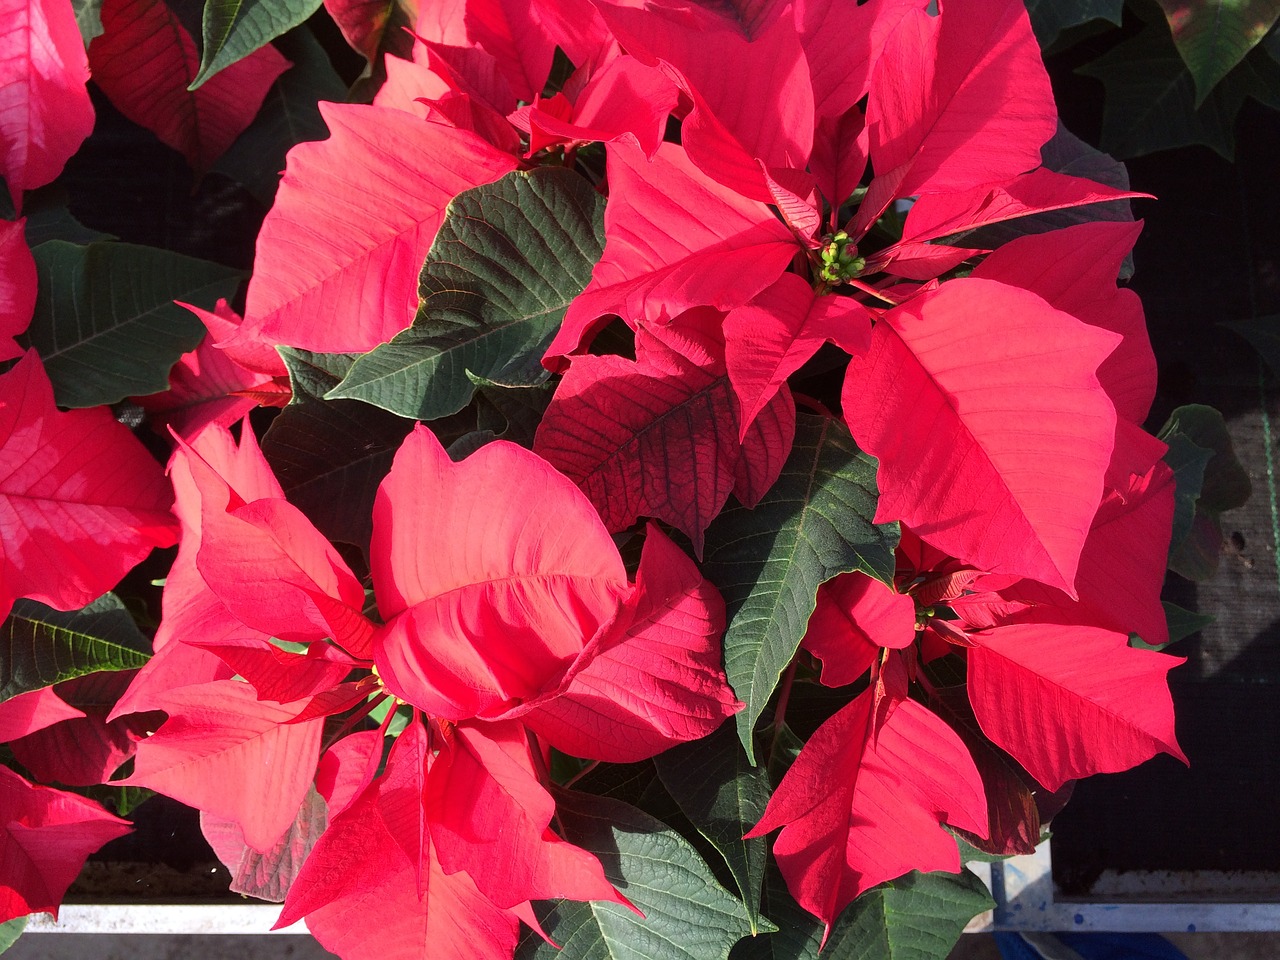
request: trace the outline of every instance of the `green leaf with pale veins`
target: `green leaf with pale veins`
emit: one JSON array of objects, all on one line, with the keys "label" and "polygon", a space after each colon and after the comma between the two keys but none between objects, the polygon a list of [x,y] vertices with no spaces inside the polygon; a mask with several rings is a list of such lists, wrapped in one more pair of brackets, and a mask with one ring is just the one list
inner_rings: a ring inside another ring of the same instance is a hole
[{"label": "green leaf with pale veins", "polygon": [[724,889],[690,843],[660,821],[621,801],[569,791],[556,791],[557,817],[567,840],[599,857],[606,878],[644,914],[644,918],[616,903],[563,901],[534,906],[545,932],[563,948],[558,950],[528,930],[517,947],[517,960],[725,960],[734,943],[751,932],[743,904]]},{"label": "green leaf with pale veins", "polygon": [[101,20],[101,9],[103,0],[71,0],[79,30],[86,48],[94,39],[102,34],[104,30]]},{"label": "green leaf with pale veins", "polygon": [[77,677],[97,672],[140,668],[149,660],[148,644],[122,602],[109,592],[81,610],[60,612],[31,599],[16,600],[11,613],[0,625],[0,701]]},{"label": "green leaf with pale veins", "polygon": [[858,570],[891,584],[899,529],[897,523],[873,524],[878,494],[875,480],[876,460],[858,449],[845,427],[832,419],[801,414],[793,449],[776,483],[752,511],[735,504],[722,512],[707,530],[703,574],[721,591],[727,606],[728,626],[724,640],[726,673],[734,692],[747,706],[736,716],[739,736],[754,764],[753,728],[800,643],[815,605],[819,584],[839,574]]},{"label": "green leaf with pale veins", "polygon": [[216,73],[251,54],[277,37],[303,23],[321,6],[322,0],[205,0],[202,21],[202,57],[198,72],[187,89],[194,91]]},{"label": "green leaf with pale veins", "polygon": [[569,304],[585,287],[603,248],[603,198],[580,176],[566,169],[543,168],[528,172],[514,172],[493,183],[467,190],[452,200],[420,275],[421,306],[411,327],[356,361],[348,376],[327,398],[356,398],[413,419],[432,420],[452,414],[469,404],[475,389],[474,377],[526,386],[547,376],[540,361]]},{"label": "green leaf with pale veins", "polygon": [[836,918],[827,941],[819,953],[823,930],[821,922],[804,911],[789,895],[779,874],[771,869],[766,891],[766,906],[780,926],[780,932],[741,942],[733,952],[730,960],[945,960],[971,919],[995,905],[981,881],[973,873],[914,872],[865,892]]},{"label": "green leaf with pale veins", "polygon": [[761,916],[759,907],[767,857],[767,837],[744,839],[742,834],[762,817],[772,789],[765,768],[751,766],[742,750],[733,725],[726,723],[710,736],[674,747],[654,758],[659,777],[684,814],[725,859],[746,905],[752,934],[773,929],[773,925]]},{"label": "green leaf with pale veins", "polygon": [[1280,0],[1158,0],[1167,20],[1175,46],[1193,78],[1196,92],[1195,105],[1199,107],[1213,89],[1267,34],[1280,16]]},{"label": "green leaf with pale veins", "polygon": [[229,267],[160,249],[110,241],[80,246],[55,239],[33,249],[39,284],[35,315],[21,343],[35,348],[42,358],[59,406],[79,408],[96,406],[167,390],[169,371],[183,354],[196,348],[206,333],[203,323],[189,311],[173,302],[179,300],[212,310],[219,298],[233,297],[243,274]]},{"label": "green leaf with pale veins", "polygon": [[320,101],[344,102],[347,98],[347,88],[331,64],[327,54],[309,30],[304,28],[292,31],[276,40],[276,48],[293,64],[272,85],[252,123],[216,162],[213,169],[239,182],[266,206],[272,205],[286,162],[287,152],[298,143],[325,139],[330,135],[317,106]]}]

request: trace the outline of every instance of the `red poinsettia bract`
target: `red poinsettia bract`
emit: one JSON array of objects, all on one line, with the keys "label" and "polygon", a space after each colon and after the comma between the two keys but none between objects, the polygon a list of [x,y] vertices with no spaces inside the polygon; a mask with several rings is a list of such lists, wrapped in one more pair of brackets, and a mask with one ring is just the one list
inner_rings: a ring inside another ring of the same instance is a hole
[{"label": "red poinsettia bract", "polygon": [[[465,956],[465,940],[435,936],[464,909],[510,949],[530,899],[621,899],[592,856],[555,835],[546,768],[548,746],[588,759],[631,762],[708,733],[739,708],[719,666],[724,604],[686,556],[654,526],[649,528],[635,581],[629,581],[612,538],[576,486],[527,449],[496,441],[455,464],[428,430],[420,426],[406,440],[378,491],[371,553],[373,583],[383,624],[376,627],[363,616],[364,590],[337,553],[280,494],[246,425],[238,448],[223,428],[210,426],[174,456],[179,514],[198,544],[193,560],[185,542],[166,592],[166,618],[189,619],[202,632],[169,636],[156,659],[196,665],[186,684],[170,690],[147,686],[174,674],[149,666],[127,698],[131,709],[165,709],[170,720],[139,746],[132,783],[151,786],[237,824],[250,848],[267,850],[290,825],[320,760],[323,717],[390,694],[415,708],[382,776],[374,778],[382,737],[342,751],[348,771],[337,794],[329,779],[331,823],[291,890],[281,922],[304,916],[324,944],[345,942],[351,909],[370,910],[370,888],[385,891],[376,902],[401,904],[419,931],[405,955],[420,956],[427,938]],[[377,937],[345,949],[351,957],[373,956],[388,943]],[[208,666],[209,652],[246,680],[234,680]],[[277,649],[268,637],[309,645],[305,654]],[[231,780],[252,786],[225,792]]]}]

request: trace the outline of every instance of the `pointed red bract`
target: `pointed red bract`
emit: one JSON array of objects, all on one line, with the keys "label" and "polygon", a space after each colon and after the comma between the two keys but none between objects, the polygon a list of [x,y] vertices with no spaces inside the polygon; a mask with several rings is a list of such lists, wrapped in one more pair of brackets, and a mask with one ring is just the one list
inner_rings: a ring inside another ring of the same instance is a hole
[{"label": "pointed red bract", "polygon": [[1018,761],[1040,783],[1052,792],[1069,780],[1100,773],[1126,770],[1162,751],[1187,762],[1175,738],[1173,708],[1166,681],[1167,671],[1184,660],[1128,646],[1127,634],[1090,626],[1057,624],[1014,624],[968,634],[973,645],[968,651],[968,694],[984,734]]},{"label": "pointed red bract", "polygon": [[176,690],[155,698],[155,705],[169,713],[169,718],[155,734],[139,743],[133,773],[123,784],[149,787],[199,809],[236,822],[243,830],[246,842],[257,851],[267,852],[291,825],[313,776],[319,753],[323,719],[289,724],[299,707],[259,700],[249,683],[226,680]]},{"label": "pointed red bract", "polygon": [[916,869],[960,871],[960,857],[953,836],[941,827],[943,823],[986,835],[986,803],[981,778],[963,743],[947,724],[920,704],[905,698],[905,674],[898,691],[877,711],[873,686],[819,727],[782,780],[760,821],[746,836],[760,836],[783,826],[773,850],[793,898],[828,926],[848,903],[871,887]]},{"label": "pointed red bract", "polygon": [[720,640],[725,625],[724,601],[687,556],[652,522],[648,527],[633,594],[617,621],[593,640],[553,692],[512,711],[510,716],[519,716],[548,743],[577,757],[629,763],[653,756],[674,745],[708,735],[742,707],[724,680]]},{"label": "pointed red bract", "polygon": [[693,541],[696,554],[701,554],[704,532],[734,491],[750,507],[773,485],[789,452],[794,435],[794,409],[789,390],[780,390],[762,405],[762,411],[751,423],[741,424],[723,360],[718,357],[703,365],[692,362],[643,330],[637,333],[637,359],[589,355],[575,357],[537,431],[534,448],[583,490],[611,532],[626,529],[641,515],[670,521]]},{"label": "pointed red bract", "polygon": [[4,529],[0,575],[0,611],[6,614],[17,597],[30,597],[61,610],[79,609],[107,591],[154,547],[173,544],[177,525],[169,509],[172,496],[158,464],[127,428],[115,421],[106,407],[60,412],[55,408],[51,386],[36,353],[30,350],[11,370],[0,376],[0,528]]},{"label": "pointed red bract", "polygon": [[819,588],[816,607],[809,620],[803,640],[804,647],[823,661],[821,683],[834,687],[852,683],[865,673],[884,648],[900,649],[915,641],[916,605],[910,596],[898,593],[876,579],[855,571],[826,582]]},{"label": "pointed red bract", "polygon": [[706,175],[748,198],[769,201],[757,160],[769,168],[803,170],[812,148],[814,124],[813,92],[806,58],[792,19],[779,3],[762,4],[751,11],[756,15],[747,20],[734,11],[728,16],[697,5],[653,1],[641,8],[597,2],[598,9],[627,51],[649,63],[661,62],[694,105],[683,123],[681,140],[690,158]]},{"label": "pointed red bract", "polygon": [[1023,290],[973,278],[954,280],[889,312],[875,328],[869,353],[851,359],[842,396],[843,410],[859,446],[879,459],[877,522],[900,519],[928,542],[981,570],[1026,576],[1073,594],[1079,556],[1103,492],[1103,477],[1111,458],[1116,422],[1114,407],[1097,381],[1096,370],[1118,341],[1116,335],[1082,323]]},{"label": "pointed red bract", "polygon": [[[333,817],[291,888],[277,925],[282,928],[306,916],[308,928],[321,944],[349,960],[466,960],[474,958],[511,956],[517,939],[518,921],[513,913],[499,908],[481,894],[466,873],[444,874],[430,844],[422,845],[423,863],[412,862],[403,847],[404,813],[422,810],[421,795],[413,792],[433,762],[414,734],[397,738],[383,776],[362,791],[349,806]],[[409,828],[425,837],[421,823]]]},{"label": "pointed red bract", "polygon": [[64,721],[84,717],[83,712],[65,702],[50,685],[9,698],[0,703],[0,742],[12,741]]},{"label": "pointed red bract", "polygon": [[197,174],[205,173],[252,121],[270,87],[291,64],[269,44],[213,75],[194,92],[187,89],[199,71],[200,55],[196,43],[176,15],[160,0],[104,0],[101,7],[103,33],[90,44],[89,58],[95,83],[122,114],[156,134],[162,142],[182,153]]},{"label": "pointed red bract", "polygon": [[712,306],[723,311],[743,304],[775,280],[797,250],[796,240],[765,204],[740,197],[709,178],[693,166],[682,147],[664,143],[650,162],[636,146],[621,140],[608,146],[611,196],[605,211],[606,248],[585,291],[571,304],[543,362],[560,369],[559,359],[578,351],[601,326],[604,315],[617,314],[632,325],[665,321],[695,306]]},{"label": "pointed red bract", "polygon": [[88,63],[72,4],[64,0],[0,0],[0,175],[7,184],[15,210],[22,210],[22,193],[52,182],[94,127],[94,113],[85,84],[89,77]]},{"label": "pointed red bract", "polygon": [[34,260],[25,240],[25,218],[14,222],[0,221],[0,362],[21,356],[23,350],[13,338],[25,332],[32,318],[37,298],[37,275]]},{"label": "pointed red bract", "polygon": [[744,439],[753,422],[790,376],[809,360],[825,342],[833,342],[850,354],[865,352],[871,337],[871,313],[860,303],[844,296],[816,296],[811,286],[796,274],[785,273],[748,303],[729,312],[724,319],[725,361],[738,413],[740,439]]},{"label": "pointed red bract", "polygon": [[989,255],[971,275],[1029,289],[1046,300],[1049,304],[1090,324],[1122,335],[1123,341],[1098,369],[1099,380],[1116,406],[1118,416],[1140,425],[1146,418],[1155,395],[1157,370],[1141,303],[1134,291],[1117,287],[1116,282],[1124,257],[1130,252],[1142,228],[1142,222],[1099,221],[1015,239]]},{"label": "pointed red bract", "polygon": [[450,200],[463,190],[493,181],[516,167],[515,159],[468,132],[426,122],[402,111],[354,104],[321,104],[321,111],[332,134],[328,140],[300,144],[291,150],[276,200],[259,233],[255,269],[247,294],[246,327],[259,336],[296,347],[323,352],[365,352],[409,325],[418,304],[417,277]]},{"label": "pointed red bract", "polygon": [[40,911],[56,916],[65,891],[78,874],[88,856],[107,842],[131,831],[131,825],[80,796],[30,783],[6,767],[0,766],[0,923]]},{"label": "pointed red bract", "polygon": [[1040,165],[1040,148],[1056,131],[1057,114],[1040,51],[1021,0],[949,0],[939,16],[930,16],[922,9],[911,10],[896,23],[873,70],[867,112],[871,159],[876,174],[849,233],[861,236],[894,198],[962,189],[1011,178]]},{"label": "pointed red bract", "polygon": [[531,758],[528,736],[519,722],[478,725],[464,724],[457,726],[451,748],[441,753],[434,764],[424,800],[436,856],[449,874],[464,869],[494,906],[510,908],[533,899],[563,898],[628,903],[606,879],[597,857],[558,837],[550,828],[555,804],[550,794],[539,781]]},{"label": "pointed red bract", "polygon": [[143,714],[108,721],[107,716],[137,671],[103,671],[75,678],[57,685],[57,692],[80,716],[56,723],[9,742],[9,746],[20,763],[38,780],[74,786],[88,786],[106,782],[133,753],[135,742],[158,725],[163,718],[158,714]]}]

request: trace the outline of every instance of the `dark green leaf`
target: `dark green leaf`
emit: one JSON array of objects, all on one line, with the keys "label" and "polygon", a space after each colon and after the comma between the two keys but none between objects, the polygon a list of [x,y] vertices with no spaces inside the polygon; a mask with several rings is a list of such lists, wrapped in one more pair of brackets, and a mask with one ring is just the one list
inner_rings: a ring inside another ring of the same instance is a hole
[{"label": "dark green leaf", "polygon": [[[367,552],[372,530],[372,510],[377,488],[389,470],[396,451],[414,426],[412,422],[358,401],[322,401],[295,387],[294,399],[275,419],[263,437],[262,448],[290,502],[302,510],[328,539],[350,543]],[[290,367],[291,381],[296,382],[297,367]]]},{"label": "dark green leaf", "polygon": [[96,242],[84,247],[55,240],[33,249],[40,284],[35,314],[23,341],[39,352],[53,385],[57,404],[67,407],[89,407],[118,402],[126,397],[152,394],[168,389],[168,372],[183,354],[195,348],[207,333],[199,318],[172,301],[180,300],[211,309],[219,298],[232,298],[242,275],[231,268],[164,250],[116,242]]},{"label": "dark green leaf", "polygon": [[0,627],[0,701],[50,685],[95,672],[140,668],[149,660],[148,645],[121,601],[109,592],[81,610],[62,612],[30,599],[17,599],[9,616]]},{"label": "dark green leaf", "polygon": [[1169,629],[1169,643],[1174,643],[1201,630],[1215,621],[1215,617],[1188,610],[1170,602],[1162,601]]},{"label": "dark green leaf", "polygon": [[943,872],[923,873],[913,872],[888,884],[875,888],[856,900],[842,913],[833,927],[826,949],[832,956],[857,960],[944,960],[960,937],[967,923],[975,916],[994,907],[994,902],[980,880],[967,870],[957,875]]},{"label": "dark green leaf", "polygon": [[[1220,519],[1222,512],[1242,506],[1251,494],[1251,483],[1247,472],[1236,456],[1230,435],[1221,413],[1211,407],[1193,404],[1177,408],[1161,430],[1159,436],[1170,444],[1170,452],[1185,465],[1177,476],[1180,484],[1185,473],[1188,493],[1194,488],[1196,460],[1188,444],[1213,452],[1203,469],[1202,480],[1189,528],[1185,524],[1185,505],[1179,502],[1174,525],[1181,523],[1185,534],[1171,543],[1169,568],[1189,579],[1202,580],[1211,577],[1216,571],[1223,541]],[[1181,463],[1171,463],[1176,472]]]},{"label": "dark green leaf", "polygon": [[468,374],[482,400],[477,409],[478,427],[490,430],[498,437],[532,448],[537,428],[554,394],[554,386],[548,382],[527,386],[503,384]]},{"label": "dark green leaf", "polygon": [[766,909],[780,926],[780,932],[741,942],[733,951],[731,960],[944,960],[973,917],[995,906],[980,880],[967,870],[958,874],[914,872],[864,893],[838,916],[821,954],[822,924],[796,904],[789,895],[779,874],[771,869],[766,886]]},{"label": "dark green leaf", "polygon": [[1223,321],[1220,325],[1232,330],[1244,338],[1252,345],[1269,367],[1273,376],[1280,377],[1280,314],[1274,314],[1243,321]]},{"label": "dark green leaf", "polygon": [[800,414],[793,449],[777,482],[752,511],[735,504],[722,512],[707,530],[704,574],[724,595],[729,623],[724,640],[726,671],[730,684],[747,707],[737,715],[739,736],[754,763],[753,728],[802,638],[821,583],[841,573],[859,570],[891,584],[899,529],[897,524],[872,524],[876,508],[875,460],[859,450],[843,425],[825,418]]},{"label": "dark green leaf", "polygon": [[281,345],[277,347],[288,372],[293,396],[296,401],[301,397],[319,400],[346,376],[359,354],[322,354]]},{"label": "dark green leaf", "polygon": [[765,768],[751,766],[740,746],[734,725],[726,723],[710,736],[672,748],[653,759],[661,780],[688,819],[725,859],[745,903],[753,937],[763,928],[759,907],[767,854],[767,838],[743,839],[743,833],[762,818],[772,788]]},{"label": "dark green leaf", "polygon": [[270,88],[258,113],[251,124],[215,164],[214,169],[239,182],[267,207],[273,202],[289,149],[300,142],[326,139],[328,131],[317,105],[321,101],[345,102],[348,92],[324,51],[308,29],[293,30],[276,41],[277,49],[293,63]]},{"label": "dark green leaf", "polygon": [[1195,106],[1199,107],[1212,90],[1265,36],[1280,16],[1280,0],[1158,0],[1168,22],[1176,48],[1194,79],[1196,94]]},{"label": "dark green leaf", "polygon": [[1280,66],[1262,50],[1245,58],[1197,108],[1194,81],[1186,69],[1164,23],[1149,23],[1140,33],[1079,70],[1098,79],[1107,87],[1100,147],[1118,158],[1134,157],[1160,150],[1195,144],[1206,145],[1230,161],[1234,153],[1234,121],[1247,96],[1273,107],[1280,103]]},{"label": "dark green leaf", "polygon": [[1175,510],[1172,528],[1171,550],[1176,550],[1190,533],[1196,510],[1196,503],[1200,497],[1206,468],[1214,454],[1212,450],[1197,445],[1185,434],[1175,429],[1166,433],[1162,432],[1161,438],[1169,445],[1163,459],[1174,472],[1175,488]]},{"label": "dark green leaf", "polygon": [[24,194],[23,213],[27,220],[25,231],[28,246],[32,248],[52,240],[62,240],[71,243],[84,245],[100,240],[110,240],[114,237],[86,227],[71,214],[68,205],[68,193],[57,181],[47,186]]},{"label": "dark green leaf", "polygon": [[[103,805],[120,817],[126,817],[147,800],[156,795],[154,791],[143,787],[121,786],[108,783],[76,788],[75,792]],[[121,776],[118,771],[114,776]]]},{"label": "dark green leaf", "polygon": [[485,429],[468,432],[456,440],[448,447],[446,452],[454,462],[459,462],[497,438],[492,430]]},{"label": "dark green leaf", "polygon": [[645,915],[644,920],[625,907],[614,903],[562,901],[555,905],[541,904],[535,909],[547,934],[563,947],[557,950],[529,931],[517,948],[517,958],[531,960],[724,960],[734,943],[750,932],[744,906],[717,883],[712,873],[688,842],[661,822],[620,801],[560,790],[557,794],[557,815],[566,839],[599,857],[606,877]]},{"label": "dark green leaf", "polygon": [[205,0],[202,22],[202,57],[198,72],[187,89],[194,91],[220,70],[248,56],[283,33],[300,25],[320,7],[322,0]]},{"label": "dark green leaf", "polygon": [[603,248],[603,198],[580,176],[566,169],[543,168],[530,172],[514,172],[493,183],[463,192],[451,203],[421,272],[420,287],[421,305],[412,327],[358,360],[342,384],[328,396],[360,399],[410,418],[432,420],[460,411],[471,399],[475,388],[471,375],[509,384],[531,385],[546,377],[540,361],[570,302],[584,289]]},{"label": "dark green leaf", "polygon": [[28,920],[25,916],[15,918],[0,925],[0,953],[7,951],[19,938],[25,929]]},{"label": "dark green leaf", "polygon": [[1043,49],[1053,45],[1061,32],[1097,19],[1106,20],[1118,27],[1122,23],[1123,0],[1026,0],[1026,5],[1037,40]]}]

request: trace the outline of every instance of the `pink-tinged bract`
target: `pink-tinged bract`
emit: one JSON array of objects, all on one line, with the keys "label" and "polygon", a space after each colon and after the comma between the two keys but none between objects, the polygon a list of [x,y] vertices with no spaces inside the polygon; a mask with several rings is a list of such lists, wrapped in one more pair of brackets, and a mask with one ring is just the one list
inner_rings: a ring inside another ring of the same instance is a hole
[{"label": "pink-tinged bract", "polygon": [[850,232],[860,236],[894,198],[957,190],[1011,178],[1040,165],[1040,148],[1056,131],[1057,113],[1039,49],[1021,0],[948,0],[935,17],[918,8],[903,15],[886,41],[872,73],[867,111],[871,160],[876,174]]},{"label": "pink-tinged bract", "polygon": [[121,783],[152,788],[198,809],[236,822],[244,832],[246,844],[261,852],[268,851],[291,824],[312,779],[319,753],[324,720],[290,723],[302,704],[286,705],[258,699],[252,686],[240,681],[224,680],[175,690],[154,698],[153,707],[167,711],[169,718],[154,734],[138,744],[133,775]]},{"label": "pink-tinged bract", "polygon": [[64,721],[83,717],[85,713],[64,701],[50,685],[8,698],[0,703],[0,743],[17,739]]},{"label": "pink-tinged bract", "polygon": [[30,597],[61,610],[79,609],[110,589],[154,547],[173,544],[177,525],[169,509],[172,496],[160,467],[127,428],[115,421],[106,407],[59,412],[54,405],[52,389],[37,354],[30,350],[11,370],[0,376],[0,528],[3,532],[0,564],[0,611],[6,612],[17,597]]},{"label": "pink-tinged bract", "polygon": [[856,570],[820,585],[815,609],[809,620],[803,642],[804,647],[823,661],[821,680],[824,685],[835,687],[854,682],[869,668],[884,648],[900,649],[909,646],[915,639],[916,609],[913,599]]},{"label": "pink-tinged bract", "polygon": [[899,691],[884,694],[884,703],[877,705],[877,683],[830,719],[811,737],[775,792],[761,820],[746,836],[759,836],[783,826],[773,850],[789,889],[799,904],[829,927],[838,913],[865,890],[915,869],[960,871],[960,856],[953,836],[942,827],[943,822],[986,836],[986,801],[981,779],[965,746],[947,724],[923,706],[905,697],[905,673]]},{"label": "pink-tinged bract", "polygon": [[900,519],[930,544],[982,570],[1034,578],[1072,594],[1080,553],[1100,501],[1114,443],[1116,414],[1095,373],[1118,342],[1118,335],[1084,324],[1024,290],[973,278],[953,280],[888,312],[873,330],[871,350],[850,361],[842,397],[844,413],[860,447],[879,459],[877,522]]},{"label": "pink-tinged bract", "polygon": [[375,659],[384,682],[394,694],[445,719],[463,719],[538,694],[574,660],[597,630],[612,618],[629,585],[615,546],[590,505],[572,483],[531,452],[504,441],[489,444],[455,465],[429,430],[420,426],[404,442],[375,502],[371,564],[380,610],[389,623],[377,634]]},{"label": "pink-tinged bract", "polygon": [[352,104],[323,104],[320,109],[332,134],[326,141],[299,144],[291,150],[276,200],[259,233],[255,271],[247,291],[246,327],[276,342],[320,352],[365,352],[408,326],[418,305],[417,277],[450,200],[464,190],[489,182],[516,168],[515,158],[494,148],[473,133],[426,122],[400,110]]},{"label": "pink-tinged bract", "polygon": [[1094,626],[1067,624],[1010,624],[968,634],[973,646],[968,649],[968,694],[984,734],[1018,761],[1041,785],[1054,792],[1067,781],[1099,773],[1126,770],[1163,751],[1187,763],[1175,737],[1173,707],[1166,680],[1168,670],[1184,661],[1167,655],[1129,647],[1127,634]]},{"label": "pink-tinged bract", "polygon": [[52,182],[93,129],[95,116],[85,84],[89,77],[88,63],[72,4],[66,0],[1,0],[0,5],[0,176],[6,181],[15,210],[21,211],[23,192]]},{"label": "pink-tinged bract", "polygon": [[162,142],[182,153],[197,175],[206,172],[252,121],[272,84],[291,64],[269,44],[213,75],[194,92],[187,89],[199,71],[200,57],[196,42],[163,0],[104,0],[100,11],[104,32],[91,43],[88,54],[94,81],[123,115],[156,134]]},{"label": "pink-tinged bract", "polygon": [[632,762],[651,757],[674,745],[707,736],[742,707],[724,681],[721,641],[725,624],[724,601],[688,557],[652,522],[647,531],[633,594],[613,624],[595,637],[552,692],[514,709],[507,715],[519,717],[548,743],[574,756],[617,762]]},{"label": "pink-tinged bract", "polygon": [[37,912],[49,912],[56,918],[64,893],[81,870],[87,857],[107,842],[131,831],[131,825],[81,796],[30,783],[6,767],[0,766],[0,923]]}]

